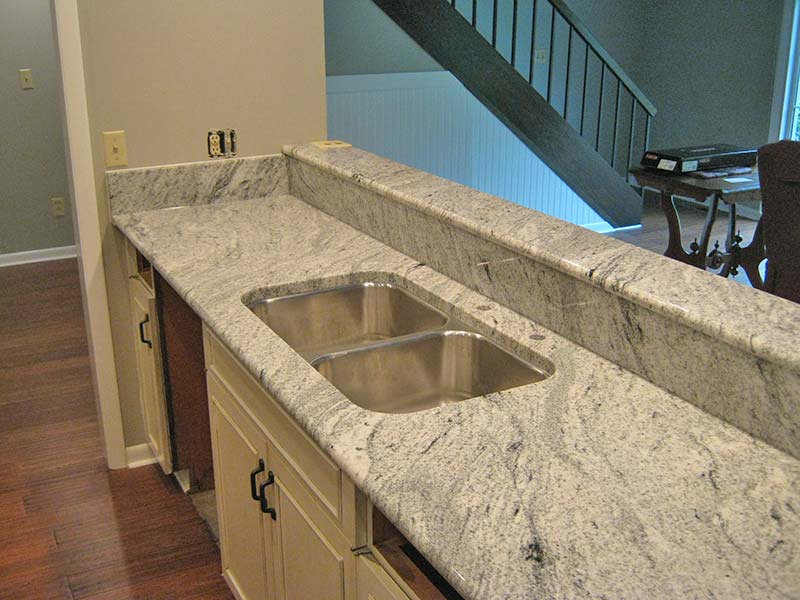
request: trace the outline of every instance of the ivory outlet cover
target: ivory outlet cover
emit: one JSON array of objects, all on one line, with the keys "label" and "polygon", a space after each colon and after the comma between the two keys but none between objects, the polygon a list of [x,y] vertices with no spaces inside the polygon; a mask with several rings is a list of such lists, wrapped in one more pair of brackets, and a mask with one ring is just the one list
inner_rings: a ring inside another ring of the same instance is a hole
[{"label": "ivory outlet cover", "polygon": [[125,130],[118,130],[116,131],[103,131],[105,162],[106,167],[114,167],[127,166],[128,162],[126,138]]}]

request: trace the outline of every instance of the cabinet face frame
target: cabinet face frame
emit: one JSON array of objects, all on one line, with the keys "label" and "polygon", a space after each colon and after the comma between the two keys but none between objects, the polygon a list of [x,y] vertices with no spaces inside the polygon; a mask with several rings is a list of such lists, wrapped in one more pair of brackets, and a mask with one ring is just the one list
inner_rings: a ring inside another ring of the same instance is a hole
[{"label": "cabinet face frame", "polygon": [[[140,279],[134,276],[128,283],[131,308],[131,318],[134,338],[137,374],[138,390],[147,444],[166,475],[172,473],[173,467],[169,421],[167,414],[163,377],[160,336],[154,292]],[[142,335],[150,342],[149,346],[141,340]]]},{"label": "cabinet face frame", "polygon": [[405,598],[412,600],[420,600],[419,596],[415,593],[384,557],[380,551],[374,546],[373,527],[373,512],[374,508],[372,502],[365,497],[362,503],[364,513],[363,524],[366,529],[366,546],[369,551],[369,555],[382,569],[386,576],[390,578],[403,593]]}]

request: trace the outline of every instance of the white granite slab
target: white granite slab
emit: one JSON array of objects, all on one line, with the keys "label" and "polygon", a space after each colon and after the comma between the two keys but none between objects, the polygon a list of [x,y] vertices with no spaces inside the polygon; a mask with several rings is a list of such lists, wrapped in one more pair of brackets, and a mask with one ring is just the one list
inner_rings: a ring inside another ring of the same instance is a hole
[{"label": "white granite slab", "polygon": [[288,193],[288,180],[284,155],[221,159],[173,165],[106,171],[106,184],[112,214],[122,214],[151,209],[250,199],[272,194]]},{"label": "white granite slab", "polygon": [[294,195],[417,260],[570,339],[796,457],[800,457],[800,308],[795,304],[503,200],[353,148],[324,150],[312,145],[287,147],[291,189]]},{"label": "white granite slab", "polygon": [[[434,565],[467,599],[555,598],[777,598],[800,597],[800,462],[786,455],[523,316],[287,195],[268,198],[114,216],[114,221],[283,406]],[[555,374],[543,382],[411,415],[378,414],[358,408],[342,395],[244,306],[242,300],[265,294],[299,291],[367,279],[391,281],[403,285],[524,357],[544,356],[554,364]]]}]

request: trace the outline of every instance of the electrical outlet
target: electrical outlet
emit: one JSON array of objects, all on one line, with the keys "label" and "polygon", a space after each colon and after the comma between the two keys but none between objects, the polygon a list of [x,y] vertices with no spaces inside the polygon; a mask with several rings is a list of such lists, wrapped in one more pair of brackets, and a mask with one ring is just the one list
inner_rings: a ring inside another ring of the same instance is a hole
[{"label": "electrical outlet", "polygon": [[536,49],[535,54],[535,64],[540,64],[538,65],[546,64],[548,56],[548,49]]},{"label": "electrical outlet", "polygon": [[127,152],[126,135],[124,130],[118,130],[116,131],[107,131],[103,132],[103,136],[105,155],[105,159],[106,167],[128,166],[128,161]]},{"label": "electrical outlet", "polygon": [[210,158],[229,157],[237,156],[237,146],[236,131],[233,129],[221,129],[217,130],[209,130],[207,136],[207,142],[208,154]]},{"label": "electrical outlet", "polygon": [[33,89],[34,85],[32,73],[32,69],[19,69],[19,75],[20,85],[21,89],[26,90]]},{"label": "electrical outlet", "polygon": [[207,136],[208,156],[214,158],[222,156],[222,138],[219,130],[209,130]]},{"label": "electrical outlet", "polygon": [[52,216],[57,218],[65,216],[66,207],[65,198],[61,197],[52,197],[50,199]]}]

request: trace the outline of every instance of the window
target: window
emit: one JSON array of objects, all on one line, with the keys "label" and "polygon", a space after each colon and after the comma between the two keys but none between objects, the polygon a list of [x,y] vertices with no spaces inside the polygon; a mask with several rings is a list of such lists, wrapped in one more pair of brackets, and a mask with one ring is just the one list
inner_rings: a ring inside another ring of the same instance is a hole
[{"label": "window", "polygon": [[790,49],[788,58],[787,87],[784,102],[783,124],[781,138],[800,141],[800,0],[793,2],[794,6],[792,18]]}]

